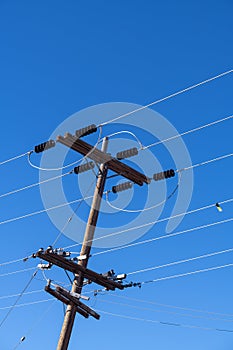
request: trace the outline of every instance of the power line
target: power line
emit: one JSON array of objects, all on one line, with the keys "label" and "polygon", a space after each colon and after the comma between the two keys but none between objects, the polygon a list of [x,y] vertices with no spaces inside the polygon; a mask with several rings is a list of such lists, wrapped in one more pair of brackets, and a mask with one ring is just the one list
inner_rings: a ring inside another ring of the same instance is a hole
[{"label": "power line", "polygon": [[0,267],[11,264],[13,264],[18,262],[22,262],[23,260],[23,258],[18,258],[20,259],[17,259],[5,262],[1,263],[0,262]]},{"label": "power line", "polygon": [[107,250],[102,251],[95,253],[92,254],[92,257],[120,250],[128,248],[139,245],[144,244],[150,243],[161,239],[165,239],[173,237],[184,234],[190,232],[206,228],[221,224],[227,223],[233,221],[233,217],[228,219],[207,224],[180,231],[170,234],[164,235],[146,240],[133,243],[120,247],[111,248]]},{"label": "power line", "polygon": [[210,331],[227,332],[233,333],[233,330],[229,329],[222,329],[206,327],[199,326],[186,324],[176,323],[160,321],[161,320],[154,320],[142,318],[134,317],[121,314],[118,314],[105,311],[101,310],[95,310],[97,311],[107,315],[112,316],[118,317],[131,320],[141,321],[150,323],[154,323],[164,325],[177,327],[181,327],[195,329]]},{"label": "power line", "polygon": [[[14,308],[18,308],[28,306],[34,305],[42,303],[54,301],[54,299],[52,298],[48,298],[50,299],[45,299],[37,301],[31,302],[15,305]],[[12,308],[12,306],[8,306],[4,307],[0,307],[0,310],[4,310]]]},{"label": "power line", "polygon": [[179,95],[196,88],[200,86],[208,83],[224,76],[229,74],[233,72],[233,69],[226,71],[218,75],[217,75],[205,80],[198,83],[190,86],[184,89],[178,91],[165,97],[159,99],[152,102],[148,104],[138,108],[132,111],[125,113],[106,122],[100,124],[99,126],[103,126],[112,123],[125,117],[133,114],[140,111],[164,101],[165,101]]},{"label": "power line", "polygon": [[[159,223],[170,220],[171,219],[179,217],[184,215],[188,215],[199,212],[200,211],[208,209],[216,206],[216,202],[212,204],[208,205],[191,210],[178,214],[161,219],[160,219],[144,224],[128,228],[128,229],[123,230],[109,234],[93,239],[93,241],[98,240],[99,240],[114,236],[134,230],[153,225],[157,223]],[[233,198],[232,198],[219,202],[219,204],[225,204],[229,203],[233,201]],[[79,246],[80,244],[81,243],[78,243],[64,247],[64,249],[70,248],[75,246]],[[230,222],[233,219],[229,219]]]},{"label": "power line", "polygon": [[154,305],[162,307],[172,308],[173,309],[177,309],[185,311],[189,311],[193,312],[211,314],[209,315],[214,315],[226,317],[233,317],[233,314],[225,313],[213,312],[213,311],[197,309],[188,307],[184,307],[168,304],[160,303],[143,299],[129,297],[127,296],[119,295],[115,293],[108,293],[108,295],[112,295],[115,297],[123,299],[130,300],[143,303]]},{"label": "power line", "polygon": [[4,161],[0,162],[0,166],[10,162],[16,160],[25,156],[28,155],[29,152],[27,152],[22,154],[21,154],[8,159]]},{"label": "power line", "polygon": [[[24,293],[24,297],[26,295],[29,295],[39,293],[44,292],[44,289],[37,289],[39,290],[35,290],[27,292]],[[21,294],[19,293],[15,294],[8,295],[2,296],[0,296],[0,300],[7,299],[14,297],[17,297]]]},{"label": "power line", "polygon": [[[1,225],[9,223],[26,218],[43,213],[48,211],[57,209],[71,204],[76,203],[80,201],[83,201],[83,198],[82,198],[69,202],[65,203],[45,209],[33,212],[20,216],[5,220],[0,222],[0,226]],[[205,161],[189,167],[178,170],[177,171],[177,172],[184,171],[188,170],[192,168],[199,167],[203,165],[223,159],[233,156],[233,154],[231,153],[209,160]],[[93,196],[89,196],[89,197],[84,198],[85,200],[93,198]],[[97,239],[102,239],[101,237]],[[106,193],[107,192],[103,193],[106,194]]]},{"label": "power line", "polygon": [[[224,250],[206,254],[190,258],[184,259],[177,261],[161,265],[143,269],[136,271],[127,273],[127,276],[132,275],[139,273],[142,273],[162,268],[171,266],[188,262],[196,260],[210,257],[226,253],[232,252],[233,250],[233,248],[229,248],[229,249]],[[20,294],[11,294],[13,295],[0,296],[0,300],[3,299],[7,299],[9,298],[18,296]],[[36,293],[43,292],[43,289],[38,289],[40,290],[36,290],[25,293],[25,295],[33,294]],[[21,271],[12,272],[15,273],[23,272],[26,270],[19,270]],[[0,276],[1,278],[1,274]]]},{"label": "power line", "polygon": [[17,189],[11,191],[0,195],[0,198],[6,197],[10,195],[15,194],[22,191],[32,188],[45,183],[58,179],[64,177],[73,173],[73,171],[71,171],[64,174],[53,177],[46,180],[41,181],[36,183],[31,184],[21,188]]},{"label": "power line", "polygon": [[26,290],[29,286],[36,275],[38,271],[37,269],[33,274],[30,279],[26,285],[23,289],[19,296],[17,298],[13,305],[12,305],[7,313],[3,319],[0,323],[0,329],[2,326],[5,322],[9,316],[10,314],[13,310],[18,302],[25,292]]},{"label": "power line", "polygon": [[231,153],[221,156],[205,161],[201,162],[191,166],[183,168],[175,171],[178,171],[176,172],[183,171],[184,171],[198,167],[211,163],[217,161],[228,158],[229,157],[233,156],[233,153]]},{"label": "power line", "polygon": [[232,252],[233,250],[233,248],[229,248],[224,250],[218,251],[212,253],[208,253],[203,255],[197,256],[190,258],[180,260],[173,262],[155,266],[127,273],[127,276],[136,274],[141,273],[143,273],[166,267],[168,267],[196,260],[210,257],[226,253]]},{"label": "power line", "polygon": [[135,309],[149,311],[160,313],[165,313],[173,315],[177,315],[183,317],[187,317],[197,319],[203,319],[217,321],[215,320],[226,322],[233,322],[233,319],[227,319],[216,317],[209,317],[201,315],[198,315],[186,314],[173,311],[162,310],[154,309],[150,307],[141,307],[139,306],[126,303],[120,303],[115,301],[111,301],[103,299],[98,299],[98,301],[106,303],[118,305],[126,307],[130,307]]},{"label": "power line", "polygon": [[15,271],[2,274],[0,274],[0,277],[4,277],[20,273],[31,271],[35,269],[35,267],[31,267],[33,268],[28,268],[20,270]]},{"label": "power line", "polygon": [[202,129],[215,125],[233,118],[233,116],[231,115],[226,117],[225,117],[209,123],[207,124],[202,125],[193,129],[186,131],[177,135],[175,135],[166,139],[161,140],[143,147],[142,149],[144,150],[158,145],[164,143],[178,138],[188,134],[193,133]]},{"label": "power line", "polygon": [[184,277],[190,275],[212,271],[222,269],[228,267],[232,267],[233,265],[233,263],[228,263],[230,264],[220,265],[208,268],[197,270],[185,273],[184,273],[162,277],[155,279],[147,281],[141,282],[142,286],[144,284],[153,283],[165,280],[173,279],[181,277]]},{"label": "power line", "polygon": [[0,222],[0,226],[1,225],[9,223],[26,218],[43,213],[48,212],[48,211],[58,209],[68,205],[72,204],[85,200],[93,198],[93,196],[87,196],[89,197],[77,199],[72,201],[60,204],[46,209],[41,209],[43,210],[36,211],[20,216],[5,220]]}]

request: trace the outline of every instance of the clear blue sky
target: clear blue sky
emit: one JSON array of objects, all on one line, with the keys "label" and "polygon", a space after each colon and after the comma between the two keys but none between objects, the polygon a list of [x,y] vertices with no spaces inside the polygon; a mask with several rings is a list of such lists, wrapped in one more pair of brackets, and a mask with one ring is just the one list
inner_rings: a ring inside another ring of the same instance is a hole
[{"label": "clear blue sky", "polygon": [[[0,76],[0,112],[1,118],[0,161],[30,150],[37,144],[47,139],[56,127],[72,114],[92,105],[109,102],[129,102],[143,105],[232,68],[232,14],[233,6],[231,0],[211,1],[102,1],[8,1],[0,0],[0,43],[1,53]],[[77,318],[69,350],[88,348],[106,349],[131,348],[137,350],[148,347],[159,349],[190,350],[227,350],[233,347],[233,333],[216,332],[170,326],[108,316],[103,314],[100,321]],[[96,257],[91,262],[91,267],[101,273],[112,268],[120,272],[128,272],[233,247],[232,224],[228,223],[201,231]],[[141,289],[133,288],[115,294],[148,301],[233,315],[232,292],[232,267],[220,270],[147,285]],[[202,87],[157,105],[153,108],[165,117],[181,132],[230,115],[232,95],[232,75],[228,75]],[[62,304],[56,302],[41,320],[40,316],[49,308],[50,302],[15,308],[0,330],[0,350],[12,350],[22,336],[29,332],[26,341],[19,347],[26,350],[55,349],[63,318]],[[230,322],[170,314],[165,311],[216,318],[216,315],[196,313],[118,298],[113,295],[99,295],[96,299],[92,298],[90,303],[94,308],[112,313],[133,317],[214,328],[233,329],[233,317]],[[23,257],[43,246],[50,245],[58,233],[46,213],[1,226],[1,262]],[[194,189],[190,209],[225,200],[232,197],[232,160],[231,158],[194,170]],[[232,152],[232,120],[183,137],[194,164]],[[1,274],[36,266],[35,260],[24,263],[19,263],[0,267],[1,290],[0,294],[0,322],[8,311],[1,309],[12,304],[16,298],[1,299],[1,296],[16,294],[22,290],[33,272],[28,272],[2,277]],[[1,221],[42,209],[43,205],[38,187],[1,199]],[[0,192],[4,193],[38,181],[38,171],[29,167],[26,158],[1,166],[1,179]],[[224,264],[232,263],[232,252],[199,261],[132,276],[133,281],[143,281]],[[186,217],[176,231],[232,217],[232,204],[226,204],[221,214],[214,208]],[[19,304],[49,299],[48,295],[43,292],[23,296]],[[160,224],[151,229],[141,240],[164,234],[166,225]],[[72,179],[66,179],[68,200],[79,198]],[[40,273],[27,291],[42,289],[45,283]],[[55,269],[51,276],[63,282],[67,282],[66,276]],[[161,145],[153,151],[162,163],[165,154]],[[164,209],[161,218],[171,214],[174,199]],[[145,310],[109,303],[105,301],[130,304]],[[60,239],[61,246],[74,243],[66,237]],[[122,217],[117,214],[111,218],[113,227]],[[134,204],[138,208],[141,202],[138,198]],[[114,126],[108,130],[114,133]],[[39,158],[33,158],[39,165]],[[85,215],[80,208],[79,215]]]}]

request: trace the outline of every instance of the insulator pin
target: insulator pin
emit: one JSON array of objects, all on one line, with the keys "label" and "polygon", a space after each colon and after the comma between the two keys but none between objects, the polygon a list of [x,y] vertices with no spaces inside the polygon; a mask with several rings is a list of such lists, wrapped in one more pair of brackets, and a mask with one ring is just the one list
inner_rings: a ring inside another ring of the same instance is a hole
[{"label": "insulator pin", "polygon": [[168,170],[158,173],[156,173],[153,175],[153,179],[156,181],[158,181],[173,177],[175,176],[175,171],[172,169]]},{"label": "insulator pin", "polygon": [[119,160],[131,157],[137,155],[138,155],[138,150],[135,146],[134,148],[129,149],[122,151],[121,151],[116,154],[116,158]]},{"label": "insulator pin", "polygon": [[112,192],[115,193],[127,190],[131,188],[132,188],[133,185],[132,182],[128,182],[130,181],[126,182],[123,183],[112,187]]},{"label": "insulator pin", "polygon": [[78,130],[76,130],[75,134],[77,138],[80,138],[88,135],[97,131],[97,126],[95,124],[91,124],[93,125],[90,125],[86,127],[82,128]]},{"label": "insulator pin", "polygon": [[40,153],[51,148],[55,147],[56,143],[54,140],[49,140],[36,146],[34,148],[35,153]]},{"label": "insulator pin", "polygon": [[77,174],[84,172],[85,172],[94,168],[95,166],[94,162],[89,162],[85,164],[83,164],[74,168],[74,173]]}]

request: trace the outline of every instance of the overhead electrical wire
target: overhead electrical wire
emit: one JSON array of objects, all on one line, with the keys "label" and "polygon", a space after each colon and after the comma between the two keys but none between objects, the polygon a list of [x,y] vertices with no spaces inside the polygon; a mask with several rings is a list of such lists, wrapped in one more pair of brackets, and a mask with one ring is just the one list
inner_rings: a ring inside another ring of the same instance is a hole
[{"label": "overhead electrical wire", "polygon": [[167,276],[158,278],[151,280],[141,282],[141,285],[158,282],[166,280],[174,279],[178,278],[192,275],[200,273],[208,272],[225,268],[233,266],[233,263],[228,263],[230,264],[220,265],[203,269],[192,271],[189,272],[172,275]]},{"label": "overhead electrical wire", "polygon": [[0,274],[0,278],[3,277],[4,277],[16,274],[30,271],[35,270],[35,267],[31,267],[33,268],[28,268],[19,270],[6,273]]},{"label": "overhead electrical wire", "polygon": [[183,313],[172,311],[154,309],[150,307],[142,307],[135,305],[108,300],[100,298],[98,298],[98,302],[102,302],[117,305],[127,307],[132,307],[130,308],[146,311],[155,312],[159,313],[163,313],[185,317],[196,319],[203,319],[215,321],[229,322],[232,323],[233,321],[233,319],[228,319],[217,317],[211,317],[200,315],[196,315]]},{"label": "overhead electrical wire", "polygon": [[117,298],[129,300],[146,304],[154,305],[167,308],[176,309],[184,311],[188,311],[213,315],[227,317],[233,317],[233,314],[227,313],[223,313],[207,310],[193,308],[189,307],[185,307],[174,305],[162,303],[159,303],[154,301],[136,298],[130,297],[124,295],[120,295],[116,293],[108,293],[108,295],[111,295],[115,297],[113,298]]},{"label": "overhead electrical wire", "polygon": [[51,207],[44,209],[43,209],[36,211],[20,216],[5,220],[0,222],[0,225],[6,224],[23,219],[29,217],[43,213],[48,212],[48,211],[58,209],[68,205],[76,203],[85,200],[83,199],[87,200],[93,198],[93,196],[89,196],[85,198],[81,198],[68,202],[64,203]]},{"label": "overhead electrical wire", "polygon": [[[17,297],[21,294],[19,293],[14,294],[1,296],[0,295],[0,300],[7,299],[15,297]],[[37,289],[39,290],[35,290],[27,292],[24,293],[24,297],[26,295],[29,295],[39,293],[44,292],[44,289]]]},{"label": "overhead electrical wire", "polygon": [[231,115],[214,121],[207,124],[202,125],[193,129],[189,130],[173,136],[166,139],[161,140],[148,145],[141,148],[143,150],[145,150],[158,145],[161,144],[165,143],[183,136],[189,134],[190,134],[208,127],[215,125],[233,118],[233,116]]},{"label": "overhead electrical wire", "polygon": [[[210,253],[205,254],[203,255],[197,256],[190,258],[180,260],[173,262],[155,266],[139,270],[127,273],[127,276],[133,275],[139,273],[143,273],[158,269],[159,269],[176,265],[193,261],[200,259],[206,258],[222,254],[232,252],[233,250],[233,248],[228,248],[230,249],[227,249]],[[18,296],[20,294],[14,294],[10,295],[0,296],[0,300],[2,299],[6,299]],[[25,295],[29,295],[31,294],[43,292],[43,289],[40,289],[36,290],[25,293]],[[24,271],[26,270],[20,270],[18,271],[12,273],[26,272]],[[46,279],[45,277],[46,281],[48,281],[47,277]]]},{"label": "overhead electrical wire", "polygon": [[[175,218],[186,215],[188,215],[199,212],[203,210],[209,209],[216,206],[216,203],[215,203],[204,206],[181,213],[175,215],[160,219],[144,224],[132,227],[119,231],[99,237],[93,239],[92,242],[94,241],[103,239],[114,236],[124,233],[128,232],[145,227],[153,225],[157,223],[163,222]],[[229,203],[233,201],[233,198],[232,198],[219,202],[219,204],[225,204]],[[67,249],[76,246],[80,245],[80,243],[76,243],[78,244],[75,244],[64,247],[64,249]],[[232,219],[228,220],[231,221],[231,220]]]},{"label": "overhead electrical wire", "polygon": [[[186,276],[200,273],[213,271],[215,270],[222,269],[228,267],[232,267],[233,265],[233,263],[229,263],[229,264],[222,265],[218,265],[216,266],[198,270],[180,274],[172,275],[151,280],[141,282],[140,281],[141,285],[158,282],[162,280],[172,279]],[[23,303],[25,304],[20,304],[16,305],[16,307],[20,307],[32,305],[49,301],[53,301],[55,299],[50,298],[50,299],[41,300],[33,302]],[[103,292],[107,291],[104,289],[100,289],[102,290],[96,290],[90,291],[84,294],[89,294],[95,292],[99,292],[103,291]],[[1,307],[0,310],[3,310],[11,308],[11,306],[6,306],[8,307]]]},{"label": "overhead electrical wire", "polygon": [[[30,302],[19,304],[14,306],[14,308],[20,308],[22,307],[34,305],[42,303],[54,301],[54,298],[48,298],[50,299],[46,299]],[[13,307],[11,306],[6,306],[4,307],[0,307],[0,310],[5,310],[10,309]]]},{"label": "overhead electrical wire", "polygon": [[180,260],[164,264],[146,268],[142,269],[127,273],[127,276],[134,275],[134,274],[143,273],[151,271],[158,269],[164,268],[176,265],[194,261],[200,259],[208,258],[222,254],[233,252],[233,248],[228,248],[230,249],[220,250],[222,251],[217,251],[210,253],[205,254],[193,257]]},{"label": "overhead electrical wire", "polygon": [[98,309],[97,312],[111,316],[119,317],[125,319],[140,321],[141,321],[149,323],[154,323],[162,325],[187,328],[194,329],[196,329],[208,331],[212,331],[223,332],[232,333],[233,331],[233,329],[224,329],[207,327],[192,325],[180,323],[167,322],[158,320],[154,320],[142,318],[135,317],[122,314],[119,314],[113,313]]},{"label": "overhead electrical wire", "polygon": [[[157,100],[154,101],[148,104],[134,110],[121,115],[106,122],[102,123],[101,123],[96,127],[100,128],[105,125],[109,124],[115,121],[123,118],[127,116],[152,106],[159,103],[167,100],[186,92],[191,90],[208,83],[215,80],[232,73],[233,69],[229,70],[202,81],[196,84],[190,86],[184,89],[178,91],[174,93]],[[18,159],[29,154],[34,151],[29,151],[22,154],[15,156],[4,161],[0,162],[0,166],[2,165]],[[72,165],[68,164],[67,167]],[[34,166],[33,163],[32,166]]]},{"label": "overhead electrical wire", "polygon": [[10,162],[13,161],[14,161],[27,155],[28,155],[29,152],[27,152],[22,154],[21,154],[8,159],[4,161],[2,161],[0,162],[0,166]]},{"label": "overhead electrical wire", "polygon": [[0,262],[0,267],[7,265],[14,264],[14,263],[23,262],[23,258],[18,258],[20,259],[16,259],[9,261],[1,263]]},{"label": "overhead electrical wire", "polygon": [[70,171],[64,174],[53,177],[36,183],[31,184],[21,188],[16,189],[6,193],[2,194],[0,194],[0,198],[6,197],[10,195],[18,193],[25,190],[30,189],[34,187],[38,186],[42,184],[47,183],[54,180],[64,177],[73,173],[73,171]]},{"label": "overhead electrical wire", "polygon": [[[0,222],[0,225],[6,224],[12,222],[19,220],[36,215],[43,213],[48,211],[57,209],[71,204],[76,203],[83,200],[83,198],[79,198],[81,199],[74,200],[70,202],[59,204],[59,205],[48,208],[33,212],[20,216],[5,220]],[[202,162],[192,166],[178,170],[176,171],[185,171],[191,169],[189,168],[199,167],[206,164],[213,162],[218,161],[225,158],[233,156],[233,154],[231,153],[226,155],[225,155],[206,161]],[[93,196],[88,196],[90,197],[86,197],[85,200],[93,198]],[[98,239],[102,239],[101,237]],[[106,192],[103,193],[106,194]]]},{"label": "overhead electrical wire", "polygon": [[124,246],[120,247],[116,247],[108,249],[103,251],[97,252],[92,254],[92,257],[108,253],[125,249],[143,244],[151,243],[152,242],[163,239],[167,239],[173,237],[185,234],[186,233],[191,232],[202,229],[215,226],[221,224],[227,223],[233,221],[233,217],[228,219],[227,219],[211,223],[194,227],[176,232],[173,233],[160,236],[145,240],[128,244]]},{"label": "overhead electrical wire", "polygon": [[148,104],[133,110],[133,111],[128,112],[121,115],[103,123],[99,124],[99,126],[103,126],[114,122],[119,120],[127,116],[131,115],[135,113],[143,110],[147,108],[155,105],[162,102],[172,98],[176,96],[180,95],[186,92],[194,89],[200,86],[208,83],[222,77],[227,75],[233,72],[233,69],[226,71],[210,78],[193,85],[190,86],[184,89],[178,91],[162,98],[156,100]]}]

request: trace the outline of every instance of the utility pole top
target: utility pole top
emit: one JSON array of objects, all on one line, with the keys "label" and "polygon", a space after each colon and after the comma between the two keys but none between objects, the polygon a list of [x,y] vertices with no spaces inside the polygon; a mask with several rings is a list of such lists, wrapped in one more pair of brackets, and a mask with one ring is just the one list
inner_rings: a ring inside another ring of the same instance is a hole
[{"label": "utility pole top", "polygon": [[106,164],[109,169],[118,174],[141,186],[145,183],[148,184],[150,183],[150,179],[148,177],[129,166],[123,163],[109,154],[96,148],[84,141],[76,138],[76,137],[68,133],[64,136],[57,136],[57,142],[61,143],[74,150],[78,152],[84,156],[93,160],[97,163],[102,164]]}]

